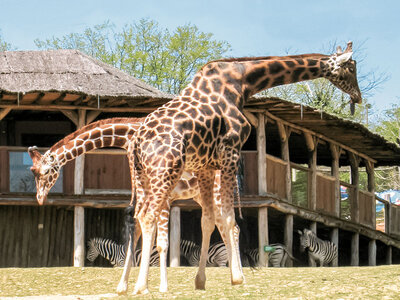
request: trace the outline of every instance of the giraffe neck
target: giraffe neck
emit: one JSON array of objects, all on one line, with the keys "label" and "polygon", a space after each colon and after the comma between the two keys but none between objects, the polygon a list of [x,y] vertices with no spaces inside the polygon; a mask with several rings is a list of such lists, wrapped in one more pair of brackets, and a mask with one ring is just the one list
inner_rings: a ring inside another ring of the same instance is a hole
[{"label": "giraffe neck", "polygon": [[139,118],[115,118],[113,119],[107,119],[92,123],[80,129],[69,135],[51,147],[48,152],[54,154],[59,165],[62,166],[69,161],[85,153],[99,148],[112,147],[127,149],[130,139],[139,126],[143,119]]},{"label": "giraffe neck", "polygon": [[223,59],[210,62],[201,69],[199,75],[195,76],[191,84],[182,92],[182,96],[196,95],[196,90],[200,91],[199,95],[204,94],[208,94],[213,90],[215,101],[220,98],[217,96],[220,95],[225,99],[236,106],[241,109],[249,97],[263,90],[277,86],[287,84],[329,76],[328,65],[331,56],[319,54],[304,54],[306,55],[286,56],[276,56],[253,58]]},{"label": "giraffe neck", "polygon": [[245,72],[245,77],[246,87],[245,91],[250,96],[266,89],[281,85],[294,83],[328,76],[329,72],[326,71],[326,67],[330,56],[328,56],[317,54],[310,54],[306,55],[297,56],[275,57],[270,59],[248,62],[244,63],[246,71]]}]

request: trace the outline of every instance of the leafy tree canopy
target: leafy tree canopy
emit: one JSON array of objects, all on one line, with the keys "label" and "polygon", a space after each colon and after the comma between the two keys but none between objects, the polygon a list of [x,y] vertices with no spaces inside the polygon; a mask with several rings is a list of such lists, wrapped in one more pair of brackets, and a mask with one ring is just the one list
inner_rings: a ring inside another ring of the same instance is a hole
[{"label": "leafy tree canopy", "polygon": [[115,25],[108,21],[102,24],[87,28],[81,33],[73,33],[60,37],[53,37],[43,41],[36,38],[35,43],[39,49],[78,49],[96,58],[123,70],[137,78],[141,79],[159,89],[168,93],[177,94],[185,87],[199,68],[209,61],[220,58],[232,48],[228,42],[214,39],[213,34],[201,32],[196,26],[190,24],[178,27],[171,32],[167,29],[163,28],[155,21],[148,19],[142,19],[137,22],[125,25],[122,30],[117,31]]}]

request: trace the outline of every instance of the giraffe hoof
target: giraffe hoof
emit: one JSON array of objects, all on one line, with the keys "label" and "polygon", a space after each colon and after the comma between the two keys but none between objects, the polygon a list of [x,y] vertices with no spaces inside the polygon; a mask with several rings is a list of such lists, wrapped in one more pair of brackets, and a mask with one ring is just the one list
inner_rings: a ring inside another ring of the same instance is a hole
[{"label": "giraffe hoof", "polygon": [[149,292],[147,288],[135,288],[133,292],[133,295],[142,295],[149,294]]},{"label": "giraffe hoof", "polygon": [[127,285],[124,283],[120,283],[117,288],[117,294],[120,295],[125,295],[127,292]]},{"label": "giraffe hoof", "polygon": [[232,278],[231,280],[231,284],[234,285],[239,285],[243,283],[244,282],[244,278],[245,277],[241,276],[237,278]]},{"label": "giraffe hoof", "polygon": [[159,292],[163,293],[168,292],[168,288],[166,287],[161,287],[160,285]]},{"label": "giraffe hoof", "polygon": [[201,280],[199,276],[196,276],[195,283],[195,289],[200,290],[205,290],[205,279]]}]

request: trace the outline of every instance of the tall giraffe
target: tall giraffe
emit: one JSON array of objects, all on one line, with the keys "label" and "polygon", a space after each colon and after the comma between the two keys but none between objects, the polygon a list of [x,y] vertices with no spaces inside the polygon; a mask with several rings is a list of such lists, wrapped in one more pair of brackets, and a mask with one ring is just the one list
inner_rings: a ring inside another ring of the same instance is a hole
[{"label": "tall giraffe", "polygon": [[[235,176],[240,151],[252,128],[242,112],[244,105],[250,96],[265,89],[284,84],[325,77],[344,92],[350,94],[350,100],[352,104],[361,102],[361,93],[358,86],[356,71],[356,63],[352,59],[352,46],[351,41],[344,52],[335,53],[331,55],[313,54],[251,58],[225,59],[209,62],[195,75],[191,83],[175,98],[148,115],[136,133],[129,150],[133,158],[133,195],[136,201],[135,218],[139,221],[142,231],[142,259],[138,278],[134,290],[134,294],[147,293],[149,261],[156,221],[159,217],[162,208],[168,201],[169,196],[184,171],[194,172],[198,180],[202,202],[210,205],[206,209],[212,209],[214,170],[221,169],[221,201],[216,210],[224,223],[222,236],[229,254],[229,262],[232,284],[240,284],[244,281],[235,235],[235,220],[233,206]],[[202,221],[202,232],[203,236],[202,251],[206,252],[209,246],[209,238],[214,228],[214,222],[206,222]],[[201,258],[194,285],[198,289],[205,289],[205,272],[206,260]]]},{"label": "tall giraffe", "polygon": [[[39,204],[43,204],[50,190],[54,185],[64,164],[89,151],[109,147],[117,147],[127,150],[132,138],[133,134],[137,129],[144,118],[114,118],[112,119],[106,119],[94,122],[77,130],[55,144],[43,155],[40,154],[36,147],[30,147],[28,151],[33,161],[33,165],[31,169],[35,177],[37,192],[37,199]],[[161,272],[160,291],[167,291],[167,286],[166,267],[168,244],[168,231],[169,209],[170,203],[179,199],[188,199],[192,198],[202,207],[206,206],[201,201],[197,180],[193,174],[185,173],[172,192],[170,198],[168,205],[163,208],[157,223],[157,234],[159,242],[158,249],[160,257],[160,268]],[[214,197],[217,204],[220,201],[219,192],[219,172],[214,183]],[[133,250],[141,234],[140,227],[136,226],[134,235]],[[223,226],[220,220],[216,218],[216,224],[219,229]],[[127,254],[127,261],[133,258]],[[133,159],[129,155],[127,159]],[[128,269],[126,274],[130,274]]]}]

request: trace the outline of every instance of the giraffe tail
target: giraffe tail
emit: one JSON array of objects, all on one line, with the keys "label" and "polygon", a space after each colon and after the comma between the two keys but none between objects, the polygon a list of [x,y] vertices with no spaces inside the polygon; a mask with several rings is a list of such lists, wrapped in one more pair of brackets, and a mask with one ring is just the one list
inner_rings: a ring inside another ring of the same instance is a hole
[{"label": "giraffe tail", "polygon": [[234,202],[237,202],[238,206],[239,218],[242,219],[243,219],[242,210],[241,208],[240,193],[238,180],[236,180],[236,183],[234,193]]}]

